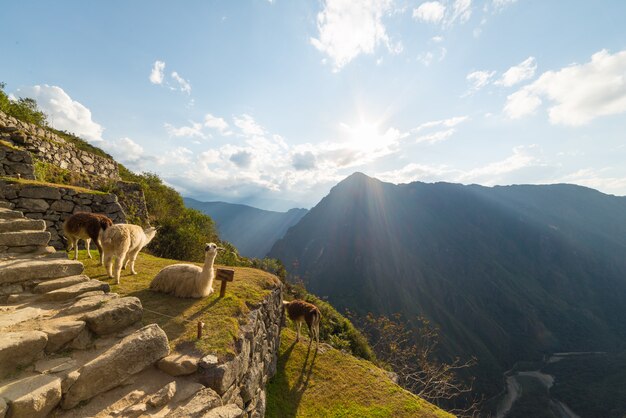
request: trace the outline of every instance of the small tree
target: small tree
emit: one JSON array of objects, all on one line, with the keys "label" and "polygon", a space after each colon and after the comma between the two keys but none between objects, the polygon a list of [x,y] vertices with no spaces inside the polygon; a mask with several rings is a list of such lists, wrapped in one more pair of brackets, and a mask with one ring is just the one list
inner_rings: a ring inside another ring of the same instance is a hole
[{"label": "small tree", "polygon": [[378,359],[390,366],[398,376],[398,384],[430,402],[459,416],[475,416],[478,412],[478,401],[471,396],[472,382],[466,383],[460,379],[459,372],[476,364],[475,358],[464,362],[457,358],[448,363],[437,359],[437,349],[439,342],[438,330],[430,324],[428,320],[419,316],[414,324],[406,323],[398,313],[390,317],[370,315],[357,320],[367,337]]}]

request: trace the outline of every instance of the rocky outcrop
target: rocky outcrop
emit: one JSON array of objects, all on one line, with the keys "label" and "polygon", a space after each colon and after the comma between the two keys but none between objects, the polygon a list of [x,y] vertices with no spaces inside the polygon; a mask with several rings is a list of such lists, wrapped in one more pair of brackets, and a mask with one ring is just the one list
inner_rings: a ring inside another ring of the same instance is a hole
[{"label": "rocky outcrop", "polygon": [[59,167],[70,171],[118,180],[119,174],[117,163],[113,160],[78,148],[58,135],[46,129],[19,120],[0,112],[0,139],[23,148],[38,159],[55,165]]},{"label": "rocky outcrop", "polygon": [[[50,244],[57,249],[63,249],[65,245],[61,238],[63,234],[62,226],[64,221],[72,214],[78,212],[90,212],[106,214],[116,223],[126,223],[126,216],[115,194],[108,194],[96,192],[79,192],[73,188],[31,184],[15,183],[0,180],[0,199],[4,199],[14,205],[15,209],[23,212],[26,217],[31,220],[41,220],[45,222],[45,229],[50,235]],[[31,234],[30,240],[35,240],[36,236]],[[0,248],[3,246],[0,236]],[[24,237],[25,242],[29,237]]]}]

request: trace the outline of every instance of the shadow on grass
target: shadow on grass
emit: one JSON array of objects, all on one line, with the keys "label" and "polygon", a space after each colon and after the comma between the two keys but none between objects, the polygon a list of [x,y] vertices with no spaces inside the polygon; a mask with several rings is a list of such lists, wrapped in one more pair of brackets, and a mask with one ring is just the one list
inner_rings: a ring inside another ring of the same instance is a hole
[{"label": "shadow on grass", "polygon": [[[153,291],[149,289],[142,289],[127,294],[127,296],[133,296],[140,299],[144,308],[144,322],[155,322],[165,331],[170,341],[176,340],[186,332],[185,321],[182,317],[183,313],[196,303],[198,299],[188,299],[178,298]],[[194,318],[183,318],[189,320]]]},{"label": "shadow on grass", "polygon": [[309,345],[300,370],[297,379],[290,388],[288,378],[288,373],[286,370],[286,365],[298,343],[294,340],[288,348],[283,353],[279,355],[276,374],[268,386],[268,408],[267,417],[291,418],[296,417],[302,397],[309,384],[309,382],[319,349],[315,348],[309,365],[309,359],[311,356],[311,345]]}]

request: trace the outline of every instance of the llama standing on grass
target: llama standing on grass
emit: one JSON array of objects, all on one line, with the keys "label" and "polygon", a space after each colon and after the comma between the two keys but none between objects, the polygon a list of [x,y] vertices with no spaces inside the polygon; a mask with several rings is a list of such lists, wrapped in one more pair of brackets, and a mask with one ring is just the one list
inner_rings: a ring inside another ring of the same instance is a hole
[{"label": "llama standing on grass", "polygon": [[310,338],[309,347],[315,337],[317,348],[319,345],[319,326],[321,318],[321,312],[316,306],[308,302],[301,300],[295,300],[290,302],[284,301],[283,305],[290,319],[296,323],[297,331],[297,335],[296,342],[298,342],[300,337],[300,329],[303,321],[307,323]]},{"label": "llama standing on grass", "polygon": [[67,240],[67,251],[74,249],[74,259],[78,260],[78,242],[80,239],[84,240],[89,259],[93,258],[90,252],[90,242],[93,241],[96,245],[99,251],[100,261],[99,265],[103,265],[103,250],[99,236],[101,231],[104,231],[113,224],[112,220],[105,215],[83,212],[77,212],[66,219],[63,225],[64,234]]},{"label": "llama standing on grass", "polygon": [[212,243],[208,243],[205,248],[205,260],[203,268],[190,264],[176,264],[168,266],[159,271],[150,284],[150,289],[155,291],[175,295],[173,296],[184,298],[201,298],[210,295],[214,291],[212,286],[214,277],[214,261],[217,255],[217,251],[223,249]]},{"label": "llama standing on grass", "polygon": [[[100,238],[104,252],[104,261],[109,278],[115,277],[117,285],[120,280],[121,269],[126,267],[130,261],[132,275],[137,274],[135,270],[135,262],[139,251],[147,245],[156,235],[156,228],[152,227],[143,230],[139,225],[126,224],[116,224],[101,232]],[[113,260],[115,257],[115,264],[113,269]]]}]

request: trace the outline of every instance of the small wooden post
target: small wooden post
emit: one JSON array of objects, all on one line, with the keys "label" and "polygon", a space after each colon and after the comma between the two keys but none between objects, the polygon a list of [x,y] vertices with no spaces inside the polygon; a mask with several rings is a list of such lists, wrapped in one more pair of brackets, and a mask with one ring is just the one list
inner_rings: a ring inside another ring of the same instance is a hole
[{"label": "small wooden post", "polygon": [[198,340],[202,338],[203,326],[204,328],[205,323],[201,321],[198,321],[197,326],[197,338]]},{"label": "small wooden post", "polygon": [[217,269],[217,270],[215,279],[221,281],[220,294],[220,298],[225,296],[226,288],[228,282],[232,282],[234,279],[234,270],[230,269],[221,269]]}]

